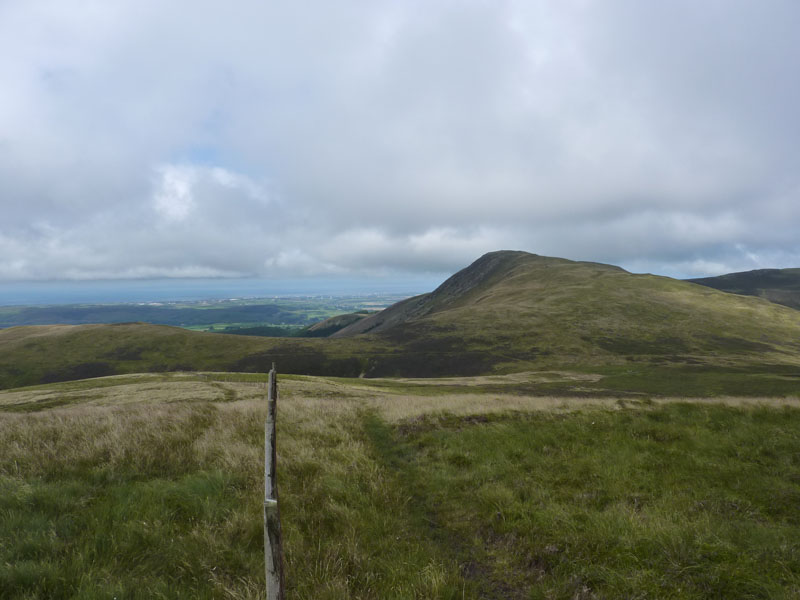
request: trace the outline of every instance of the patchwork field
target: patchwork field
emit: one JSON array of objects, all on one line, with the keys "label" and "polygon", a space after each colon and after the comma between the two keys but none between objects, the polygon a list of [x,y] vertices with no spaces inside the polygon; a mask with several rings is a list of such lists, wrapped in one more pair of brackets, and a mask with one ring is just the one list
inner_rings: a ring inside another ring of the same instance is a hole
[{"label": "patchwork field", "polygon": [[[800,404],[797,398],[636,399],[529,396],[524,389],[543,374],[421,380],[343,379],[288,376],[280,377],[278,477],[287,566],[289,599],[395,598],[798,598],[800,591]],[[262,476],[263,468],[264,376],[259,374],[177,373],[121,376],[0,391],[0,598],[263,598]],[[548,377],[581,380],[581,373],[559,372]]]}]

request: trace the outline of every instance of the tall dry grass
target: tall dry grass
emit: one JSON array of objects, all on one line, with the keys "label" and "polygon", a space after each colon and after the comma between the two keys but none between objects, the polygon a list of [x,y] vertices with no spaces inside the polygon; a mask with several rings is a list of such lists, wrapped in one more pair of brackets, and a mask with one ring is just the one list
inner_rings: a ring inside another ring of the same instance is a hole
[{"label": "tall dry grass", "polygon": [[[263,427],[266,414],[265,391],[246,376],[214,374],[129,377],[0,393],[0,598],[263,598]],[[423,382],[370,382],[283,376],[279,378],[278,483],[285,538],[289,599],[480,598],[503,589],[494,580],[508,562],[519,581],[529,582],[513,552],[524,546],[519,533],[539,522],[528,500],[566,492],[520,492],[527,472],[513,468],[517,461],[540,461],[528,451],[529,436],[546,434],[511,425],[539,413],[549,441],[542,446],[547,461],[560,455],[561,423],[591,432],[597,414],[608,425],[641,414],[662,415],[662,406],[681,405],[676,398],[635,402],[611,398],[589,399],[474,393],[475,381],[464,379],[465,393],[449,393],[455,381],[431,381],[429,390],[418,393]],[[485,539],[464,537],[469,526],[481,533],[483,524],[516,507],[521,524],[506,522],[503,538],[487,538],[492,555],[475,550]],[[718,398],[704,402],[726,405],[767,406],[798,407],[798,400]],[[569,461],[557,466],[563,480],[576,487],[592,478],[585,459],[575,462],[581,472],[571,473]],[[687,436],[678,425],[647,421],[636,426],[647,436]],[[514,461],[487,452],[508,437],[510,430],[519,440],[504,450]],[[493,483],[489,474],[499,459],[510,475]],[[558,504],[541,511],[557,521],[567,510]],[[720,421],[733,429],[738,421],[735,410]],[[527,549],[550,561],[547,549],[535,546]],[[461,429],[479,441],[461,444]],[[592,539],[602,539],[602,514]],[[469,494],[478,477],[481,487],[478,495]],[[635,450],[619,455],[635,462]],[[624,439],[626,425],[614,434]],[[463,418],[487,414],[488,420]],[[48,402],[64,402],[48,409]]]}]

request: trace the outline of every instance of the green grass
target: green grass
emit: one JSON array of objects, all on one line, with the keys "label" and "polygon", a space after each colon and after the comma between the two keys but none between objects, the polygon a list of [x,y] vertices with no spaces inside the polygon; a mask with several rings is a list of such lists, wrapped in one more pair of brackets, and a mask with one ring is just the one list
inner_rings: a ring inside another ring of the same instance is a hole
[{"label": "green grass", "polygon": [[[170,479],[155,477],[142,482],[122,476],[113,482],[60,478],[56,481],[21,482],[6,479],[2,481],[3,493],[0,502],[5,539],[10,548],[4,555],[5,566],[0,569],[0,588],[14,593],[14,597],[66,598],[79,597],[132,597],[139,598],[191,596],[197,598],[216,598],[214,579],[219,564],[219,585],[251,572],[258,567],[257,552],[262,535],[251,500],[238,491],[237,479],[219,471],[197,471]],[[232,501],[237,500],[252,510],[235,509]]]},{"label": "green grass", "polygon": [[[419,394],[421,383],[372,386],[358,380],[280,377],[278,480],[290,599],[665,598],[796,598],[800,593],[800,415],[796,402],[772,401],[773,406],[614,400],[546,399],[486,393]],[[0,412],[0,598],[263,598],[262,502],[264,395],[261,375],[215,373],[129,377],[71,383],[0,393],[0,408],[47,393],[65,404],[28,413]],[[430,382],[430,388],[455,387],[456,380]],[[465,388],[487,383],[483,379],[463,381]]]},{"label": "green grass", "polygon": [[281,496],[283,529],[288,562],[289,597],[311,599],[368,598],[372,599],[439,598],[454,600],[471,588],[461,579],[457,563],[446,545],[429,536],[429,526],[423,515],[413,507],[403,476],[384,465],[363,424],[367,414],[357,409],[345,420],[335,419],[323,424],[304,440],[298,458],[283,463]]},{"label": "green grass", "polygon": [[598,383],[598,391],[602,388],[612,393],[623,394],[633,390],[641,394],[705,397],[714,396],[759,396],[772,397],[800,395],[800,367],[793,365],[772,364],[739,366],[693,365],[682,364],[670,365],[638,365],[632,364],[621,367],[595,369],[606,376]]},{"label": "green grass", "polygon": [[[0,598],[263,598],[263,537],[261,511],[263,496],[263,401],[151,402],[143,390],[140,403],[116,406],[72,406],[26,414],[0,413]],[[282,401],[279,432],[280,492],[286,546],[287,576],[291,598],[457,598],[462,586],[456,567],[443,561],[440,548],[424,536],[424,525],[396,508],[406,502],[405,491],[381,465],[362,426],[362,407],[346,402],[293,399]],[[236,382],[240,390],[259,391],[238,374],[212,374],[207,386]],[[283,391],[290,395],[293,381],[308,387],[308,379],[281,378]],[[113,386],[103,386],[97,393],[112,393]]]},{"label": "green grass", "polygon": [[678,404],[650,409],[595,410],[561,414],[519,414],[476,419],[441,416],[401,430],[387,455],[406,475],[418,501],[428,508],[443,536],[456,540],[462,564],[500,598],[797,598],[800,592],[800,412],[795,409],[740,408]]},{"label": "green grass", "polygon": [[[253,411],[235,415],[240,429],[231,433],[213,404],[196,405],[75,408],[69,413],[6,417],[0,430],[4,450],[0,480],[0,536],[4,541],[0,554],[0,598],[85,598],[222,597],[225,590],[244,593],[256,589],[246,578],[258,570],[262,537],[258,497],[251,492],[258,486],[258,473],[241,465],[237,469],[230,466],[247,459],[256,462],[260,424]],[[218,446],[198,443],[218,427],[225,427],[235,448],[226,452]]]}]

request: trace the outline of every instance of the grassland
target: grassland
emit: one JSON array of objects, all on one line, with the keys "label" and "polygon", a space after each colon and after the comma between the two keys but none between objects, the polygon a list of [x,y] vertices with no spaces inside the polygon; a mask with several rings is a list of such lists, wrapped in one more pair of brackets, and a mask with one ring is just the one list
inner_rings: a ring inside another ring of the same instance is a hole
[{"label": "grassland", "polygon": [[[281,376],[279,412],[279,483],[290,599],[477,598],[800,598],[800,402],[797,397],[696,399],[598,396],[532,395],[525,386],[550,382],[590,386],[599,376],[576,371],[420,380],[347,379]],[[261,507],[265,405],[262,374],[168,373],[119,376],[3,391],[0,399],[0,598],[264,598]]]},{"label": "grassland", "polygon": [[0,330],[0,388],[6,388],[127,373],[214,370],[255,372],[267,371],[272,363],[277,361],[289,372],[357,376],[365,371],[370,356],[390,355],[396,351],[370,340],[345,340],[334,347],[325,347],[325,339],[270,338],[193,332],[180,328],[147,324],[124,323],[113,325],[62,325],[19,327]]}]

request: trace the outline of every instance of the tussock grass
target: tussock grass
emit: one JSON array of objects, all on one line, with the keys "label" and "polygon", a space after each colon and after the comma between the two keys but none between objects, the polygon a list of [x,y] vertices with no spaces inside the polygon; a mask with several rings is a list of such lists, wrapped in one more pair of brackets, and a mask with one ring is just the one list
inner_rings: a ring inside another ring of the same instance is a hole
[{"label": "tussock grass", "polygon": [[[0,412],[0,539],[7,540],[0,549],[0,597],[19,598],[125,597],[262,598],[263,552],[261,505],[263,498],[263,388],[211,374],[208,381],[164,381],[161,395],[153,395],[152,381],[102,386],[90,405],[73,400],[61,407],[29,412]],[[380,465],[361,423],[367,410],[356,389],[351,400],[341,394],[344,384],[300,378],[282,383],[279,444],[280,484],[291,598],[403,598],[452,597],[461,584],[456,563],[445,563],[438,548],[419,529],[425,525],[396,509],[407,501],[406,493]],[[48,390],[41,389],[3,393],[0,405],[10,409]],[[241,398],[249,393],[261,398],[226,400],[216,396],[217,377]],[[201,384],[216,401],[186,399]],[[52,385],[51,395],[76,393]]]},{"label": "tussock grass", "polygon": [[255,491],[260,487],[258,472],[251,468],[260,458],[258,442],[263,428],[260,407],[254,402],[243,402],[235,407],[206,403],[144,404],[114,407],[75,407],[32,414],[4,414],[0,431],[0,488],[0,536],[7,541],[0,553],[0,589],[14,591],[13,597],[67,598],[76,597],[217,597],[253,588],[248,580],[259,565],[257,552],[261,544],[260,505]]},{"label": "tussock grass", "polygon": [[[290,599],[474,598],[791,598],[800,595],[800,520],[800,410],[797,399],[714,398],[689,404],[679,399],[560,398],[474,392],[476,387],[504,382],[485,379],[434,381],[420,394],[421,381],[374,382],[290,376],[280,378],[278,474]],[[0,392],[0,598],[263,598],[263,424],[266,410],[261,375],[210,373],[111,378]],[[48,409],[40,399],[63,403]],[[465,393],[451,393],[461,383]]]}]

